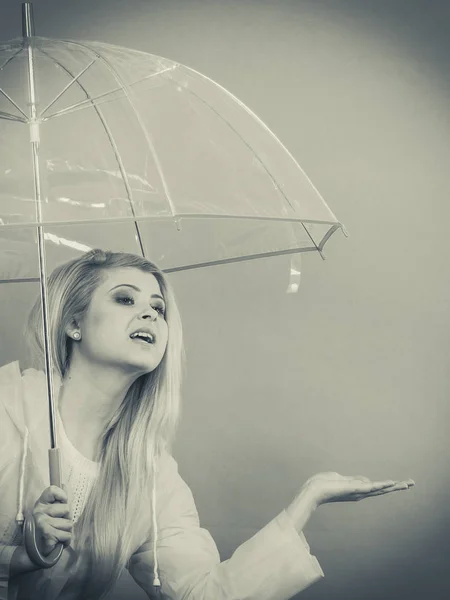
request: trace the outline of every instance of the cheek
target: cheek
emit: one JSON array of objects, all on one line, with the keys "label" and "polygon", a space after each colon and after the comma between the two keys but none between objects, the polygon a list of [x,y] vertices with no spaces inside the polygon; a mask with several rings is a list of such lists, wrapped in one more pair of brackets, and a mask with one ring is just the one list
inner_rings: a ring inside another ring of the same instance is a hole
[{"label": "cheek", "polygon": [[100,341],[102,342],[106,339],[110,339],[114,335],[115,327],[113,326],[115,321],[111,316],[99,311],[91,314],[85,324],[86,333],[89,338],[94,344]]},{"label": "cheek", "polygon": [[167,349],[169,334],[168,326],[166,322],[164,322],[164,324],[161,329],[161,340],[164,351]]}]

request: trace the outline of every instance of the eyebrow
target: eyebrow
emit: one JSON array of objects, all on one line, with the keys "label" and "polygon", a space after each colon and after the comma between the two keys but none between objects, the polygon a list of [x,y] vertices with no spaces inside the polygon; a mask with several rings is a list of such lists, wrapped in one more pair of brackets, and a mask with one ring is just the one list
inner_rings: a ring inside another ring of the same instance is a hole
[{"label": "eyebrow", "polygon": [[[132,284],[123,283],[116,286],[115,286],[109,290],[112,291],[117,288],[122,287],[129,287],[139,292],[143,291],[138,287]],[[153,294],[152,293],[151,298],[158,298],[162,300],[165,304],[165,299],[159,294]]]}]

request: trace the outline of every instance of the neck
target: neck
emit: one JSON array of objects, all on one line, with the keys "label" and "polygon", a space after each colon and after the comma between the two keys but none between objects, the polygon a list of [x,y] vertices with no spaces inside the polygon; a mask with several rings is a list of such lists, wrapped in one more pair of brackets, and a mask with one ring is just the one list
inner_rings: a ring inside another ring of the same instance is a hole
[{"label": "neck", "polygon": [[74,356],[69,369],[63,380],[59,400],[59,409],[64,428],[70,441],[83,455],[92,460],[96,460],[100,449],[99,442],[104,431],[113,416],[120,406],[130,386],[137,377],[113,367],[105,365],[93,364]]}]

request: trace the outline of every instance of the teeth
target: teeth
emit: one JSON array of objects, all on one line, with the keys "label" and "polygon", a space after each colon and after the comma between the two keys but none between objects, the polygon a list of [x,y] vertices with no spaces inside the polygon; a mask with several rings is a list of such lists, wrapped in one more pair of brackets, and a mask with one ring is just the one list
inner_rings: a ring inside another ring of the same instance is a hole
[{"label": "teeth", "polygon": [[146,339],[149,343],[153,343],[154,341],[154,336],[146,332],[141,332],[139,331],[134,333],[129,336],[133,339],[137,338],[138,337]]}]

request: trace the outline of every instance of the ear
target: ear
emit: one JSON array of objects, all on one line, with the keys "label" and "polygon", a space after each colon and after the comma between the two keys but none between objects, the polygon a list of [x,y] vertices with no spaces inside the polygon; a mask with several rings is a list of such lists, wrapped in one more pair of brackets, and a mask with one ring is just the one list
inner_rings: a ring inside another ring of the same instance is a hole
[{"label": "ear", "polygon": [[74,318],[69,322],[65,328],[65,332],[68,337],[73,338],[73,334],[75,331],[79,331],[80,327],[79,322],[78,320]]}]

